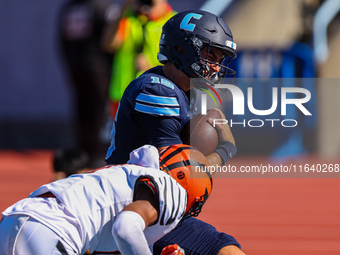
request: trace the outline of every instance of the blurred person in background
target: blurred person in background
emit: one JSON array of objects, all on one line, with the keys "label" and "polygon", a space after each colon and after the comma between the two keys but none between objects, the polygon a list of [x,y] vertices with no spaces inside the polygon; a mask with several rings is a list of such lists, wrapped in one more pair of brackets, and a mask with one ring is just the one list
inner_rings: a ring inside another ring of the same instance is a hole
[{"label": "blurred person in background", "polygon": [[107,23],[111,22],[119,15],[120,9],[119,5],[112,0],[72,0],[65,3],[60,12],[59,30],[60,34],[60,46],[71,83],[75,99],[74,101],[75,111],[75,129],[76,145],[78,149],[86,152],[90,158],[90,165],[96,167],[104,157],[106,145],[100,138],[100,133],[106,121],[107,109],[108,89],[111,71],[112,55],[105,52],[101,49],[101,41],[103,30]]},{"label": "blurred person in background", "polygon": [[169,18],[173,16],[175,12],[169,4],[167,0],[126,0],[123,9],[119,22],[112,22],[107,28],[103,37],[102,45],[106,52],[114,53],[111,78],[109,92],[110,106],[110,114],[113,120],[117,111],[118,105],[127,86],[130,82],[142,73],[150,68],[159,64],[157,57],[159,43],[162,27]]},{"label": "blurred person in background", "polygon": [[86,152],[75,149],[68,149],[63,148],[55,150],[52,161],[53,175],[51,179],[51,182],[61,179],[66,178],[74,174],[85,172],[90,170],[89,163],[89,157]]}]

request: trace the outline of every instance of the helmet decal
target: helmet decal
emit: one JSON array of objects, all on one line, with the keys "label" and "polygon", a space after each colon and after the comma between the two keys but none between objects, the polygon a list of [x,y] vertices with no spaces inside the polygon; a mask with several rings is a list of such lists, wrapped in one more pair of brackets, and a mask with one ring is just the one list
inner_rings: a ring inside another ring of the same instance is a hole
[{"label": "helmet decal", "polygon": [[179,179],[181,179],[185,178],[185,173],[182,171],[181,171],[177,173],[177,178]]},{"label": "helmet decal", "polygon": [[180,28],[186,30],[193,32],[194,30],[196,25],[192,23],[189,23],[190,19],[192,18],[197,19],[199,20],[202,16],[202,15],[195,13],[190,13],[186,15],[183,19],[180,25]]},{"label": "helmet decal", "polygon": [[236,50],[236,45],[237,47],[236,43],[235,43],[231,41],[227,40],[225,44],[227,46],[235,50]]}]

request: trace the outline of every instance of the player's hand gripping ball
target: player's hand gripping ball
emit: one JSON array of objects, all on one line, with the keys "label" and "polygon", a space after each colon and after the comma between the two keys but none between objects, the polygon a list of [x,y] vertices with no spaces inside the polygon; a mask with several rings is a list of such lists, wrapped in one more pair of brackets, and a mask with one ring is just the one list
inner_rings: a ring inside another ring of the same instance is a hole
[{"label": "player's hand gripping ball", "polygon": [[201,152],[206,156],[212,153],[216,148],[218,144],[219,140],[217,130],[208,122],[209,118],[216,119],[222,119],[218,111],[214,109],[211,110],[208,110],[206,115],[199,114],[193,117],[182,130],[181,137],[183,143],[193,146]]}]

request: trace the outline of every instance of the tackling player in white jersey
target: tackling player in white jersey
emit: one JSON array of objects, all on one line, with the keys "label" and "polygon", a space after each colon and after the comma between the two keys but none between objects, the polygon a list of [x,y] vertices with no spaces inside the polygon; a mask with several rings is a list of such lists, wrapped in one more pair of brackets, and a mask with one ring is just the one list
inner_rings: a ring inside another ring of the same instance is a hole
[{"label": "tackling player in white jersey", "polygon": [[[212,179],[208,173],[203,173],[197,178],[192,178],[194,164],[199,166],[210,164],[201,153],[186,145],[172,145],[159,155],[155,147],[147,145],[132,152],[127,164],[114,166],[110,165],[87,173],[74,175],[42,186],[36,190],[27,198],[23,199],[6,209],[2,214],[2,219],[0,225],[0,254],[22,255],[77,254],[82,254],[89,249],[92,254],[152,254],[152,244],[167,233],[176,227],[183,217],[197,215],[210,194],[212,186]],[[160,171],[159,161],[164,171]]]}]

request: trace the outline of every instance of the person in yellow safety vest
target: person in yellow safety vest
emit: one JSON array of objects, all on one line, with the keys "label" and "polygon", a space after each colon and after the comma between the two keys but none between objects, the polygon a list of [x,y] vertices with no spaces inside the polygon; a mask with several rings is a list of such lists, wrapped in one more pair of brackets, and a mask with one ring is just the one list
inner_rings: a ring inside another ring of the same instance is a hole
[{"label": "person in yellow safety vest", "polygon": [[170,5],[166,0],[127,0],[121,17],[118,24],[112,24],[107,29],[106,34],[103,39],[103,47],[106,51],[114,53],[111,78],[109,90],[110,108],[110,115],[114,119],[118,106],[119,102],[128,84],[142,73],[152,67],[160,64],[157,59],[157,56],[160,36],[162,31],[162,27],[169,18],[176,14]]}]

